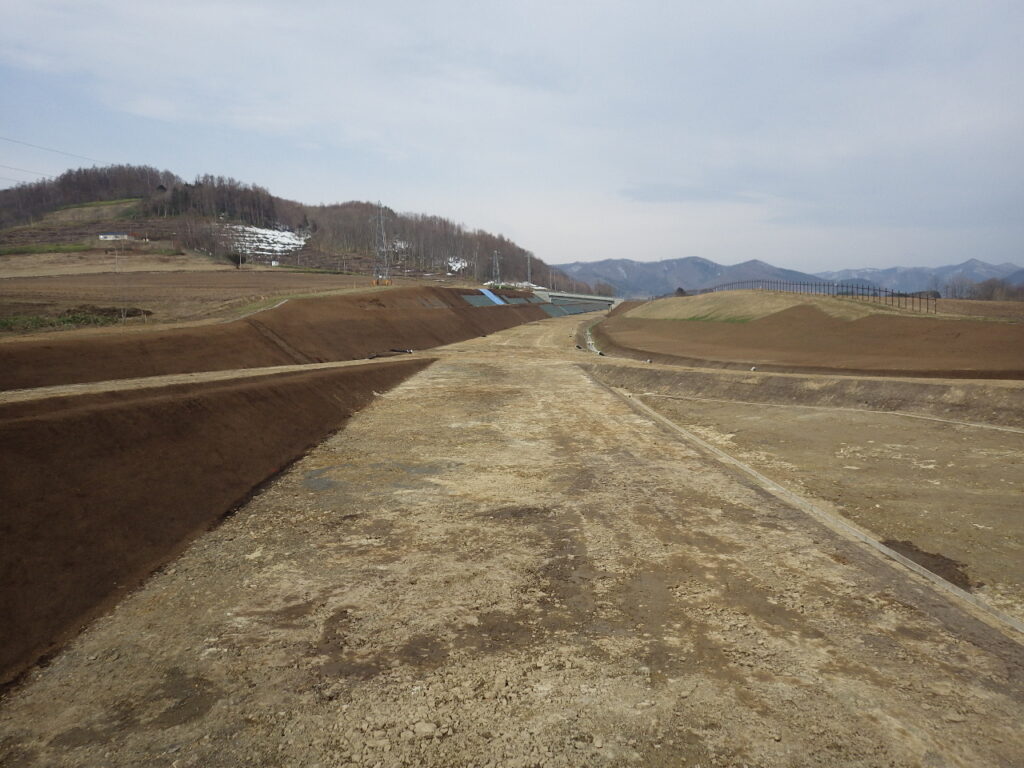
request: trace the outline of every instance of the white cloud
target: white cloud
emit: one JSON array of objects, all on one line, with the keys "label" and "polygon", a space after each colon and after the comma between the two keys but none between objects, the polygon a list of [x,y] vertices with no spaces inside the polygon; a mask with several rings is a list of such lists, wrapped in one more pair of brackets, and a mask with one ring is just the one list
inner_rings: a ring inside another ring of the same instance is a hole
[{"label": "white cloud", "polygon": [[[898,258],[909,250],[954,252],[990,248],[993,261],[1020,254],[1024,109],[1019,97],[1024,21],[1018,2],[953,3],[947,0],[723,2],[458,3],[230,1],[8,0],[0,33],[0,60],[13,70],[72,74],[104,109],[180,126],[201,141],[204,131],[277,141],[283,154],[300,147],[308,165],[252,155],[243,176],[309,202],[338,199],[337,189],[359,189],[357,197],[385,196],[395,207],[441,213],[514,236],[549,260],[621,256],[619,243],[630,241],[632,258],[712,254],[724,260],[829,258],[849,251],[838,238],[871,243],[874,259]],[[89,148],[83,154],[110,157],[116,148]]]}]

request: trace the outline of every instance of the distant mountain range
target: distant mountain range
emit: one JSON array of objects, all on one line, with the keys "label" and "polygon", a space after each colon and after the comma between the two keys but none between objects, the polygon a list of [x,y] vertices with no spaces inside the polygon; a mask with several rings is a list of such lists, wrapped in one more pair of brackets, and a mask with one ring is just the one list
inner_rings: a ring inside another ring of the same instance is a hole
[{"label": "distant mountain range", "polygon": [[628,259],[614,259],[595,262],[576,262],[556,267],[575,279],[594,285],[601,281],[616,288],[616,295],[627,297],[648,297],[670,293],[681,287],[690,291],[736,281],[768,279],[798,281],[820,281],[814,275],[775,267],[762,261],[754,260],[727,267],[697,256],[653,262],[639,262]]},{"label": "distant mountain range", "polygon": [[831,281],[873,285],[900,291],[939,289],[952,278],[961,277],[976,283],[995,277],[1016,284],[1024,284],[1024,269],[1012,264],[993,265],[973,259],[962,264],[931,268],[926,267],[877,269],[853,269],[812,274],[780,268],[757,260],[726,266],[698,257],[687,257],[654,262],[639,262],[628,259],[613,259],[594,262],[575,262],[555,266],[574,279],[594,285],[600,281],[616,288],[616,295],[629,298],[665,295],[681,288],[690,291],[746,280]]},{"label": "distant mountain range", "polygon": [[831,281],[841,281],[862,280],[880,287],[898,291],[939,290],[946,283],[955,278],[964,278],[973,282],[980,282],[993,278],[1006,280],[1012,284],[1024,283],[1024,269],[1009,263],[994,265],[974,259],[959,264],[932,268],[924,267],[896,267],[885,269],[852,269],[817,273],[819,278]]}]

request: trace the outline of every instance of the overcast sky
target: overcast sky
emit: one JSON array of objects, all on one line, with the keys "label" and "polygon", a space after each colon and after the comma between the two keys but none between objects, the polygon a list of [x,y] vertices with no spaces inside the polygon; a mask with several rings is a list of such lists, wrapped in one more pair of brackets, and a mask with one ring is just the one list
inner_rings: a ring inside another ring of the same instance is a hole
[{"label": "overcast sky", "polygon": [[[512,238],[550,263],[626,257],[642,261],[698,255],[728,264],[755,258],[807,272],[845,267],[950,264],[971,258],[1024,265],[1024,3],[1020,0],[756,0],[444,2],[229,0],[0,0],[0,135],[109,163],[151,164],[189,178],[201,173],[220,174],[263,185],[275,194],[308,203],[378,199],[396,210],[435,214]],[[20,169],[51,174],[93,163],[3,140],[0,144],[0,187],[39,177]]]}]

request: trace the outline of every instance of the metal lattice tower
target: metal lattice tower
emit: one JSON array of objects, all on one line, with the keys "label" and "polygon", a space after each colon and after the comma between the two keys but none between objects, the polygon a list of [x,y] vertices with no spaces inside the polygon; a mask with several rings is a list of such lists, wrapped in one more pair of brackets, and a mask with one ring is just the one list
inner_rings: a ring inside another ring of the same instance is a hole
[{"label": "metal lattice tower", "polygon": [[378,213],[376,231],[376,255],[374,267],[374,276],[376,280],[386,281],[390,281],[391,277],[391,248],[388,243],[385,231],[383,209],[382,204],[378,201]]}]

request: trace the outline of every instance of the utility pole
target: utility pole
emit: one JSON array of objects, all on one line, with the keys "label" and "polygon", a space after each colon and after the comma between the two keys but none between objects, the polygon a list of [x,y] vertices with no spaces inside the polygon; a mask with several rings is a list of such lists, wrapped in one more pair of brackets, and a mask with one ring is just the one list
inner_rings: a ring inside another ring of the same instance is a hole
[{"label": "utility pole", "polygon": [[382,204],[378,200],[378,213],[376,231],[376,257],[374,267],[374,285],[390,285],[390,250],[387,243],[385,230]]},{"label": "utility pole", "polygon": [[126,297],[120,269],[121,251],[123,242],[119,234],[115,246],[115,273],[120,295],[120,302],[119,312],[122,325],[126,324],[127,316]]},{"label": "utility pole", "polygon": [[527,252],[526,256],[527,258],[527,279],[526,281],[528,285],[532,284],[531,275],[531,263],[532,257],[530,252]]},{"label": "utility pole", "polygon": [[500,275],[499,252],[495,250],[493,251],[492,280],[495,286],[500,284]]}]

